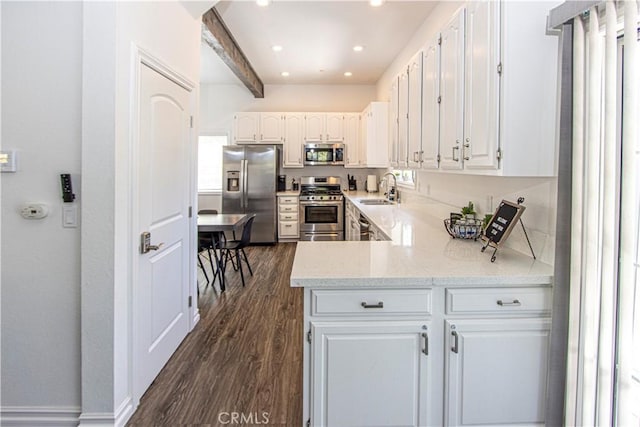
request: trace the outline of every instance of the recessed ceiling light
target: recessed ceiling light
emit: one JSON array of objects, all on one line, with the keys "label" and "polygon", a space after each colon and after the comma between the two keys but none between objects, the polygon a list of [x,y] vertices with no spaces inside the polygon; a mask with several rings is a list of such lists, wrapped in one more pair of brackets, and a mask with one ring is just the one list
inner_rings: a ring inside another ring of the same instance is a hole
[{"label": "recessed ceiling light", "polygon": [[359,52],[363,51],[364,47],[360,45],[357,45],[353,47],[353,49],[355,52]]},{"label": "recessed ceiling light", "polygon": [[286,77],[287,77],[291,74],[288,73],[290,72],[285,71],[281,72],[281,76]]},{"label": "recessed ceiling light", "polygon": [[272,45],[272,50],[276,52],[279,52],[283,50],[283,47],[280,45],[274,45],[273,47]]},{"label": "recessed ceiling light", "polygon": [[263,6],[261,7],[268,6],[270,4],[270,0],[256,0],[256,4],[259,6]]},{"label": "recessed ceiling light", "polygon": [[370,5],[374,7],[378,7],[382,5],[384,1],[385,0],[370,0]]},{"label": "recessed ceiling light", "polygon": [[345,78],[346,77],[350,77],[352,76],[352,72],[347,71],[347,72],[344,73]]}]

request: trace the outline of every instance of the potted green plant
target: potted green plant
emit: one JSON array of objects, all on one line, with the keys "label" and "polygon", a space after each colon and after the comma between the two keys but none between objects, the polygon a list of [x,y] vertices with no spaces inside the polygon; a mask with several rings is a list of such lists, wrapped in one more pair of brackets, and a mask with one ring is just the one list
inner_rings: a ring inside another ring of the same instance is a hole
[{"label": "potted green plant", "polygon": [[493,216],[493,214],[485,214],[484,218],[483,219],[483,225],[482,227],[485,231],[490,222]]},{"label": "potted green plant", "polygon": [[462,213],[467,220],[475,220],[476,216],[476,211],[475,213],[473,202],[469,201],[468,205],[463,207],[461,210]]}]

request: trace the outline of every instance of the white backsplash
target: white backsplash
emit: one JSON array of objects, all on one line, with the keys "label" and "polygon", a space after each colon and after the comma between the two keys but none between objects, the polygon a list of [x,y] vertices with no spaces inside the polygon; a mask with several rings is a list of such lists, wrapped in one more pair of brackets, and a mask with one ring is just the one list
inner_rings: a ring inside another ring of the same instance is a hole
[{"label": "white backsplash", "polygon": [[[473,202],[479,219],[488,213],[492,214],[502,199],[514,202],[520,197],[524,197],[525,210],[522,219],[537,259],[550,264],[554,263],[555,249],[557,178],[512,178],[425,172],[419,171],[417,175],[417,190],[401,189],[401,202],[427,204],[435,217],[448,218],[450,212],[460,212],[461,207],[467,205],[469,201]],[[504,245],[528,255],[530,251],[521,226],[516,226]]]}]

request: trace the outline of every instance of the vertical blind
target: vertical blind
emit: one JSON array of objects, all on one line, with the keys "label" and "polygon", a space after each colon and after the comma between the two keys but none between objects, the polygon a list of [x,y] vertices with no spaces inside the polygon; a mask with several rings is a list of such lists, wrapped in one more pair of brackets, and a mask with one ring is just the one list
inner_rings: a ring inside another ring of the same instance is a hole
[{"label": "vertical blind", "polygon": [[[637,425],[639,420],[631,420],[630,408],[637,406],[632,397],[634,294],[636,288],[638,223],[638,114],[640,69],[638,65],[638,3],[634,0],[616,2],[608,0],[573,19],[573,130],[570,303],[565,424],[582,426]],[[620,41],[624,47],[624,61],[620,61]]]}]

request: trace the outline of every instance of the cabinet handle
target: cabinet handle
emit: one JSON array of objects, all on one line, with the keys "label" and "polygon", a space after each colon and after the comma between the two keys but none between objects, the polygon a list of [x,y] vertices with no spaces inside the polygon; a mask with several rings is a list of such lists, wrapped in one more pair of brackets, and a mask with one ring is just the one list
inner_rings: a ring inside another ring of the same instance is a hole
[{"label": "cabinet handle", "polygon": [[457,354],[458,352],[458,334],[456,331],[452,331],[451,334],[453,336],[454,342],[453,347],[452,345],[451,351],[452,351]]},{"label": "cabinet handle", "polygon": [[424,340],[424,347],[422,351],[425,355],[428,355],[429,353],[429,345],[428,334],[426,333],[421,333],[422,337]]},{"label": "cabinet handle", "polygon": [[497,301],[497,305],[502,306],[520,306],[521,304],[521,302],[517,299],[512,300],[514,301],[507,301],[499,300]]},{"label": "cabinet handle", "polygon": [[466,144],[464,144],[463,155],[464,160],[468,161],[470,158],[467,154],[467,149],[471,148],[469,143]]},{"label": "cabinet handle", "polygon": [[[456,157],[456,150],[459,150],[460,147],[459,146],[455,146],[453,147],[452,148],[452,160],[457,162],[461,159],[457,158]],[[457,143],[459,142],[457,141],[456,141]]]},{"label": "cabinet handle", "polygon": [[381,301],[376,304],[368,304],[367,302],[363,302],[362,301],[361,306],[366,309],[373,308],[383,308],[383,302]]}]

